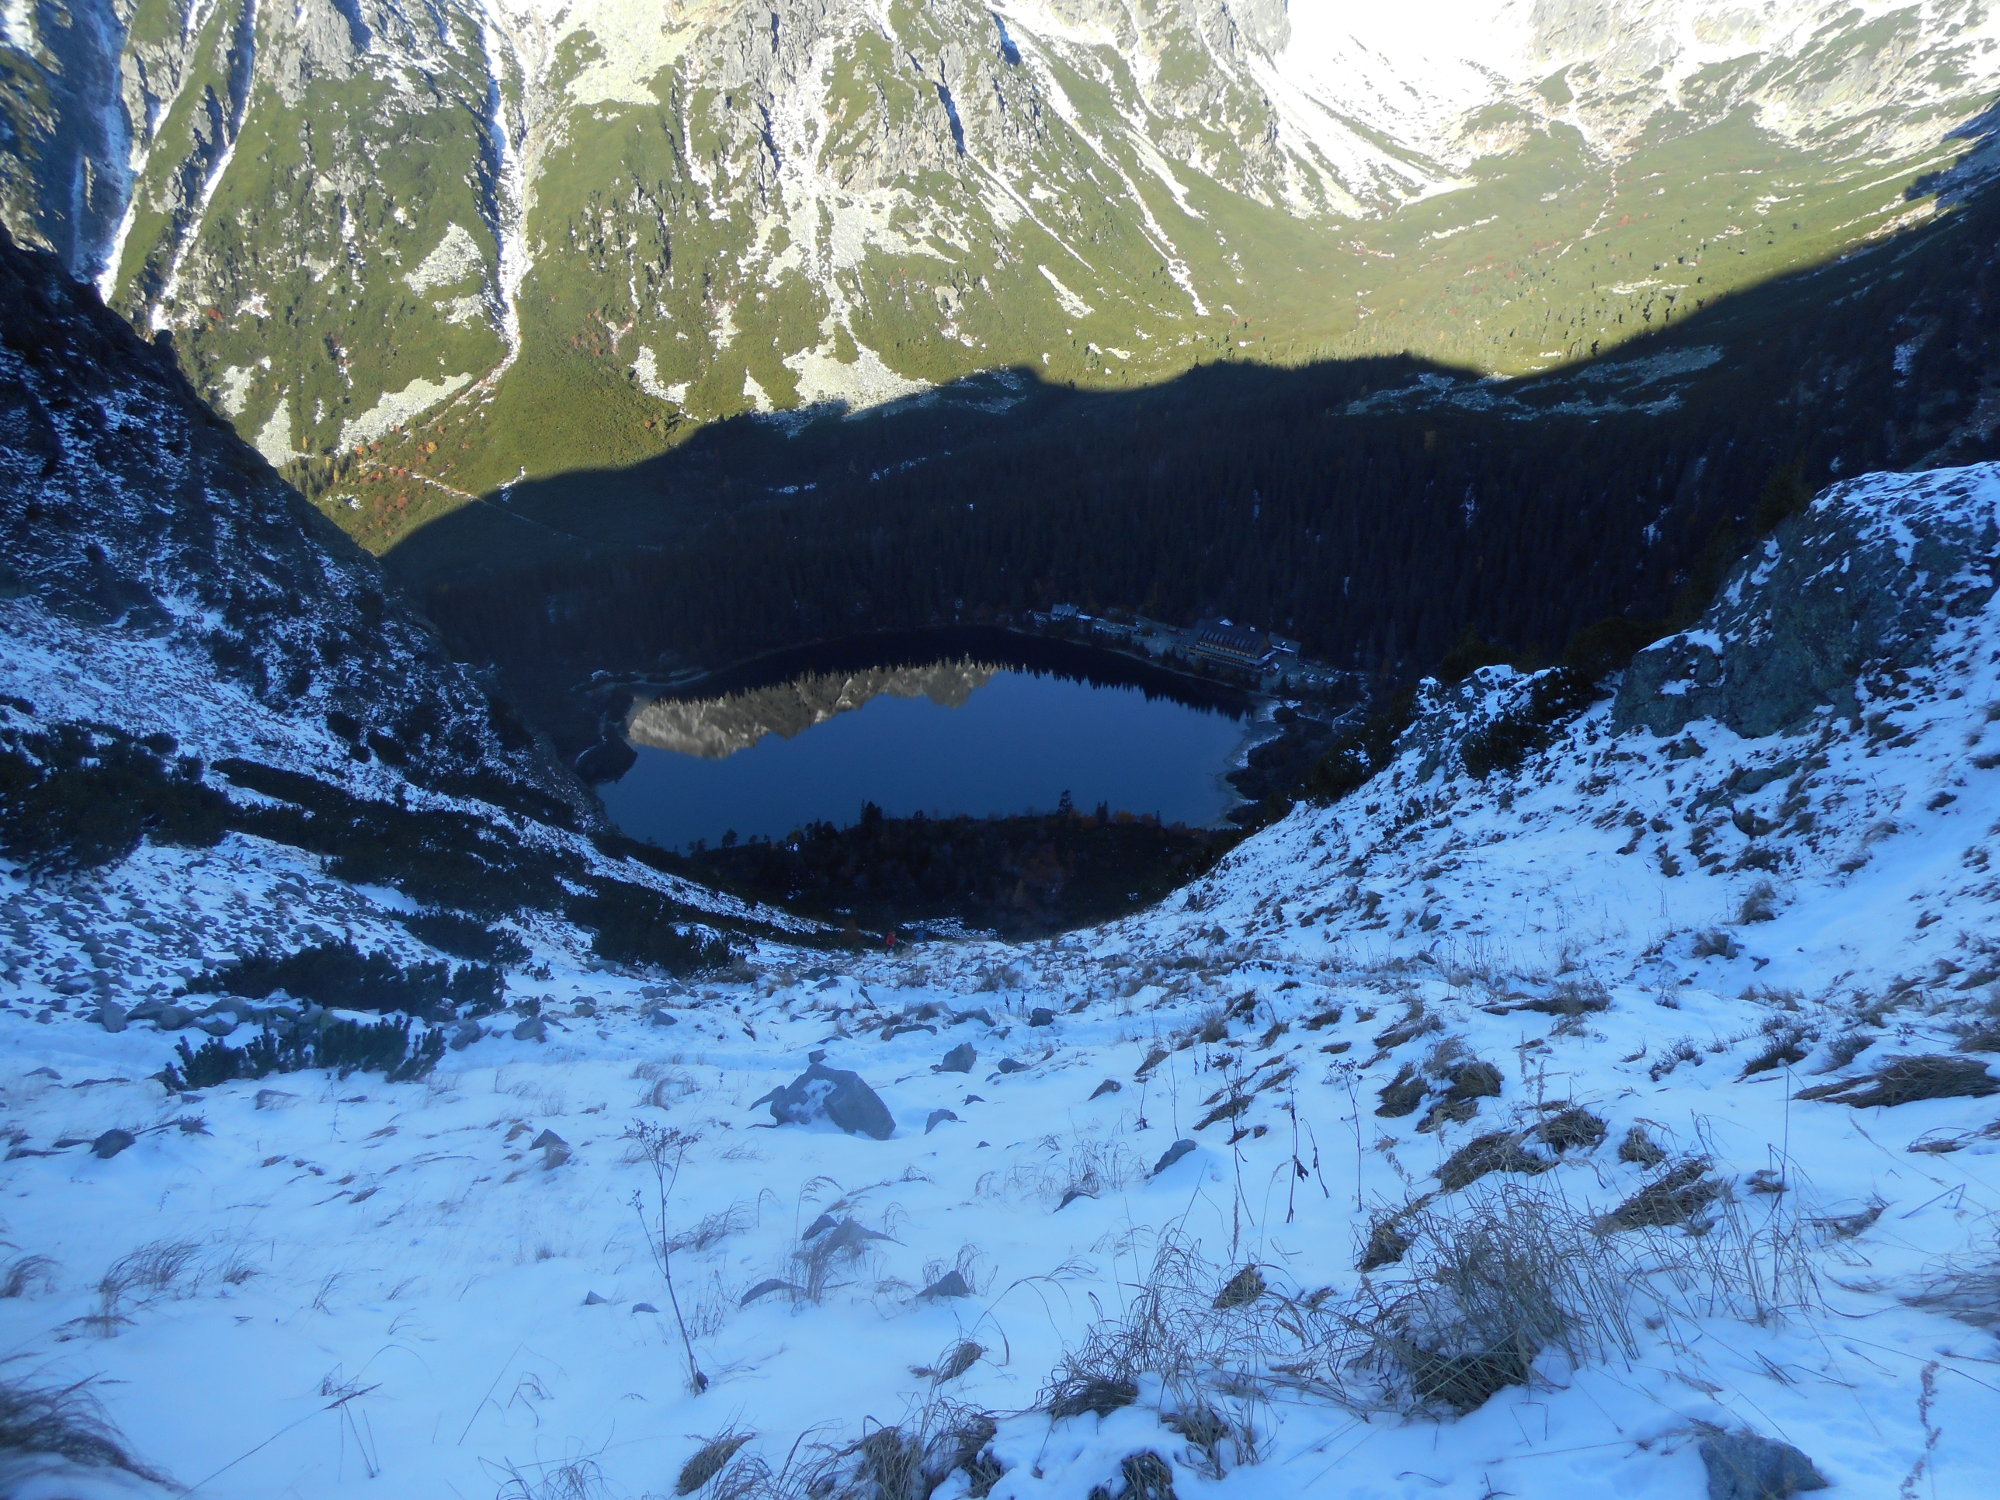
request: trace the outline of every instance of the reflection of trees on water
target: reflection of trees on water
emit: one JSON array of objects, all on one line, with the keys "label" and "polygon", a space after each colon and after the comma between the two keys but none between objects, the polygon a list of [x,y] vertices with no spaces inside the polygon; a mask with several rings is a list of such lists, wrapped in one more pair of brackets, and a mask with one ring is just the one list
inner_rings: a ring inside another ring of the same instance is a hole
[{"label": "reflection of trees on water", "polygon": [[789,739],[819,723],[862,706],[877,697],[927,698],[942,707],[959,708],[1006,666],[962,659],[917,666],[809,674],[781,683],[709,699],[677,701],[665,699],[635,702],[626,720],[625,733],[630,743],[713,759],[727,758],[772,734]]}]

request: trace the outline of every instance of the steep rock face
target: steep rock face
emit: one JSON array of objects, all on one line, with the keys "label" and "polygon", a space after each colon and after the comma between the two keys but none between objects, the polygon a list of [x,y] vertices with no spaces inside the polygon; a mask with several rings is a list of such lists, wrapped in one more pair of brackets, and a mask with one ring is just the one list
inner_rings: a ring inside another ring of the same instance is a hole
[{"label": "steep rock face", "polygon": [[1865,671],[1916,667],[1951,621],[1983,610],[2000,583],[2000,483],[1989,465],[1904,475],[1870,476],[1834,486],[1737,570],[1698,630],[1682,633],[1641,652],[1622,681],[1612,719],[1621,730],[1640,726],[1669,737],[1697,719],[1712,719],[1749,738],[1796,730],[1822,707],[1852,716],[1858,708],[1858,680]]},{"label": "steep rock face", "polygon": [[[661,8],[620,0],[445,0],[418,13],[385,2],[80,0],[10,9],[0,122],[0,205],[18,235],[51,246],[135,320],[174,330],[194,382],[271,458],[358,461],[419,420],[451,419],[367,484],[327,475],[338,514],[389,533],[519,473],[626,462],[657,451],[674,424],[750,412],[874,405],[983,369],[1024,363],[1058,379],[1142,381],[1221,355],[1404,350],[1532,369],[1651,324],[1656,297],[1696,299],[1770,273],[1794,233],[1844,243],[1911,214],[1900,185],[1955,155],[1945,136],[1988,102],[2000,55],[1984,3],[1748,6],[1605,0],[1470,5],[1448,0],[1371,15],[1271,0],[707,1]],[[1414,329],[1389,303],[1461,284],[1467,265],[1505,264],[1489,308]],[[1713,148],[1752,163],[1745,191],[1720,202],[1688,164]],[[1630,229],[1611,267],[1567,253],[1610,228]],[[1548,318],[1500,315],[1528,287],[1552,301]]]},{"label": "steep rock face", "polygon": [[387,593],[378,566],[300,498],[193,395],[168,352],[141,340],[45,254],[20,250],[0,231],[0,560],[1,656],[10,690],[38,720],[103,720],[142,734],[164,730],[195,754],[273,760],[387,791],[399,783],[464,783],[474,777],[491,800],[527,799],[546,810],[582,800],[498,703],[447,656],[429,628]]}]

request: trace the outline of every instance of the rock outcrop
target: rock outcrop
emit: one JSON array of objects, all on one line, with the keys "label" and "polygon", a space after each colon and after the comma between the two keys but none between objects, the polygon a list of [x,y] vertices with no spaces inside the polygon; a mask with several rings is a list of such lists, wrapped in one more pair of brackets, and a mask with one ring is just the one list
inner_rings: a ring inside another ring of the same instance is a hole
[{"label": "rock outcrop", "polygon": [[1795,729],[1821,709],[1852,716],[1857,706],[1856,680],[1865,672],[1920,666],[1930,644],[1951,621],[1979,611],[2000,585],[2000,484],[1989,465],[1894,476],[1875,475],[1833,487],[1777,532],[1733,574],[1699,628],[1676,635],[1637,655],[1619,688],[1612,722],[1622,730],[1641,726],[1671,737],[1697,719],[1713,719],[1753,739]]}]

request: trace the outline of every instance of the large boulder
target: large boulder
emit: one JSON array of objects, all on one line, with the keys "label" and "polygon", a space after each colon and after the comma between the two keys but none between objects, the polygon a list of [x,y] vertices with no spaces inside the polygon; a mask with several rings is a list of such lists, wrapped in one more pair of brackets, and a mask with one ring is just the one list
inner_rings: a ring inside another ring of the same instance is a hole
[{"label": "large boulder", "polygon": [[1830,1487],[1801,1449],[1749,1432],[1713,1432],[1701,1441],[1698,1448],[1708,1473],[1708,1500],[1787,1500],[1796,1495]]},{"label": "large boulder", "polygon": [[1660,736],[1673,736],[1694,720],[1713,719],[1750,738],[1793,730],[1823,706],[1848,715],[1856,709],[1856,677],[1868,668],[1917,665],[1952,621],[1983,609],[2000,585],[2000,464],[1902,474],[1874,474],[1832,486],[1739,565],[1697,628],[1668,638],[1636,655],[1618,691],[1612,719],[1619,730],[1644,726]]},{"label": "large boulder", "polygon": [[809,1124],[824,1119],[849,1134],[867,1135],[880,1141],[894,1135],[894,1121],[886,1105],[866,1082],[854,1071],[831,1068],[816,1060],[799,1077],[754,1101],[752,1108],[767,1104],[777,1124]]}]

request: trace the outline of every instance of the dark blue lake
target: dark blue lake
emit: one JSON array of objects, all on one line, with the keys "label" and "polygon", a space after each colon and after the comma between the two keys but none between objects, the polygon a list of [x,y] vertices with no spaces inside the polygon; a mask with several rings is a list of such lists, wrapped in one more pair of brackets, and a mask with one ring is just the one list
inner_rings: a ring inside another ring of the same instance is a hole
[{"label": "dark blue lake", "polygon": [[1226,781],[1254,728],[1246,702],[1190,684],[1185,697],[1174,696],[1165,674],[1141,682],[1095,679],[1032,664],[957,660],[810,673],[707,697],[636,698],[624,729],[638,759],[621,779],[598,788],[609,815],[624,832],[671,849],[719,841],[726,832],[779,838],[813,821],[852,825],[870,800],[892,816],[1004,815],[1053,811],[1065,791],[1084,812],[1099,807],[1199,826],[1215,824],[1239,799]]}]

